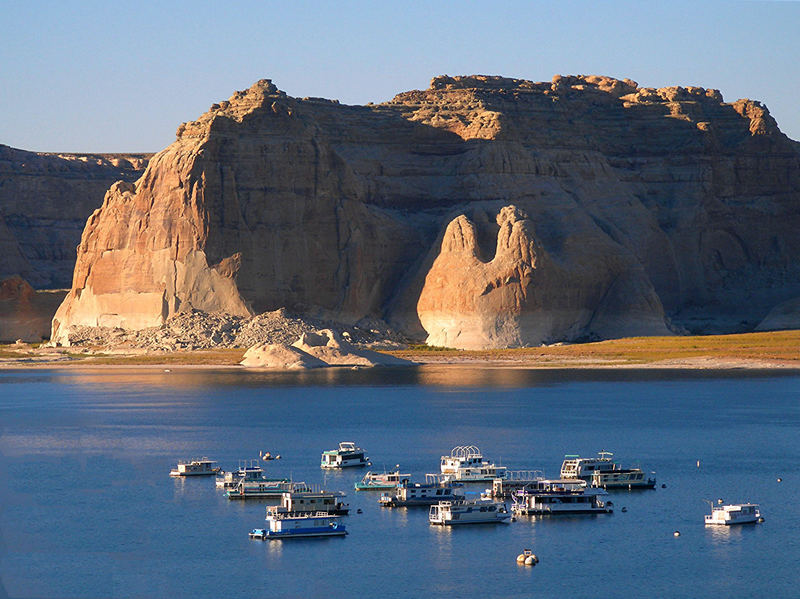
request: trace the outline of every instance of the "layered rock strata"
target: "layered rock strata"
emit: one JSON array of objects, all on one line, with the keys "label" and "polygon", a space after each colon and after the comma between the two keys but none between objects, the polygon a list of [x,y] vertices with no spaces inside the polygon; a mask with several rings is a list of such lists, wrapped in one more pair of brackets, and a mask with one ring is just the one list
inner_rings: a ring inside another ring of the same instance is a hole
[{"label": "layered rock strata", "polygon": [[114,184],[84,230],[70,293],[53,321],[53,339],[64,343],[73,325],[152,326],[187,308],[244,315],[285,306],[295,312],[347,322],[379,318],[430,344],[468,348],[501,347],[636,334],[665,334],[668,330],[733,331],[753,329],[775,305],[800,295],[800,154],[759,102],[744,100],[725,104],[719,91],[695,87],[641,88],[633,81],[591,76],[557,77],[546,83],[487,76],[453,77],[436,77],[428,90],[406,92],[381,105],[347,106],[321,99],[289,97],[266,79],[212,107],[197,120],[179,126],[176,142],[155,156],[137,184]]},{"label": "layered rock strata", "polygon": [[116,180],[133,181],[141,175],[149,158],[149,154],[55,154],[30,152],[0,145],[0,250],[4,258],[0,262],[0,276],[20,275],[37,289],[64,289],[70,286],[75,264],[77,246],[89,215],[101,205],[105,193]]}]

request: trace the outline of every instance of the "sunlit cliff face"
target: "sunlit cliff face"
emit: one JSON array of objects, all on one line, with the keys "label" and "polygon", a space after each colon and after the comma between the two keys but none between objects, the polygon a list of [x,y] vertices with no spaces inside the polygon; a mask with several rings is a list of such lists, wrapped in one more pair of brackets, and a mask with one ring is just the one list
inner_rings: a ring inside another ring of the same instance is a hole
[{"label": "sunlit cliff face", "polygon": [[284,307],[294,312],[353,322],[366,318],[385,320],[414,338],[459,348],[506,347],[556,341],[667,333],[671,330],[729,331],[753,328],[777,305],[799,296],[800,156],[761,104],[745,100],[726,105],[718,91],[695,87],[639,88],[635,82],[594,76],[557,77],[546,83],[485,76],[435,78],[428,90],[404,92],[385,104],[357,108],[319,99],[292,99],[266,79],[216,105],[195,121],[180,125],[176,142],[154,157],[136,185],[118,184],[110,188],[102,208],[89,219],[79,247],[72,289],[53,320],[53,339],[64,343],[71,325],[146,327],[189,308],[244,315]]}]

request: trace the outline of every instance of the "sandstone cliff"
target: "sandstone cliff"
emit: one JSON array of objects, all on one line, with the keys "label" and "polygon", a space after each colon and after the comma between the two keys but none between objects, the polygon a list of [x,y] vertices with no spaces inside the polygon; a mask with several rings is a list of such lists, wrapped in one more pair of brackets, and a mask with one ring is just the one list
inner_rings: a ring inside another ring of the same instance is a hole
[{"label": "sandstone cliff", "polygon": [[64,342],[72,325],[152,326],[181,311],[196,309],[244,315],[285,306],[293,311],[343,320],[382,319],[429,343],[463,347],[499,347],[632,334],[661,334],[669,330],[728,331],[753,329],[775,305],[800,295],[800,154],[759,102],[744,100],[725,104],[719,91],[700,88],[639,88],[635,82],[592,76],[555,77],[547,83],[484,76],[435,78],[427,90],[406,92],[381,105],[343,106],[332,100],[291,98],[265,79],[178,128],[177,141],[154,157],[137,184],[114,184],[83,232],[71,291],[53,321],[53,339]]},{"label": "sandstone cliff", "polygon": [[17,274],[23,277],[36,288],[66,288],[70,286],[75,263],[77,246],[88,215],[100,205],[107,189],[117,180],[133,181],[143,173],[149,154],[54,154],[30,152],[0,145],[0,250],[4,258],[0,262],[0,277]]}]

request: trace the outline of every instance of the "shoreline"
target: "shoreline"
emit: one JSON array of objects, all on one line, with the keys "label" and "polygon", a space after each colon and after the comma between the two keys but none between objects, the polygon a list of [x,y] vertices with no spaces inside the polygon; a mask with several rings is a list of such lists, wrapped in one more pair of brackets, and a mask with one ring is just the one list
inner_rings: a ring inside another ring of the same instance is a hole
[{"label": "shoreline", "polygon": [[[695,370],[768,370],[783,371],[800,370],[800,330],[759,333],[680,337],[676,336],[627,338],[579,344],[559,344],[537,347],[487,350],[462,350],[416,346],[400,350],[382,351],[388,355],[410,360],[415,366],[434,365],[547,370],[628,369]],[[163,352],[146,352],[116,348],[36,348],[23,344],[0,346],[0,370],[99,368],[222,369],[229,370],[282,372],[281,370],[250,368],[238,365],[246,349],[240,348]],[[351,370],[352,366],[331,366]]]}]

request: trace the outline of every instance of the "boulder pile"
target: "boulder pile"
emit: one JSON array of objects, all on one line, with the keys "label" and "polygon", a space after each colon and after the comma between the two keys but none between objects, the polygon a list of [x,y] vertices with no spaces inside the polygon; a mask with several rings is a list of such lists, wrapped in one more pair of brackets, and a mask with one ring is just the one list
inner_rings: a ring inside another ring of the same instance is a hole
[{"label": "boulder pile", "polygon": [[283,343],[264,343],[254,346],[247,350],[241,363],[243,366],[276,369],[302,369],[332,366],[370,367],[377,366],[413,366],[413,362],[384,354],[357,346],[345,340],[342,335],[330,329],[304,332],[299,339],[291,345]]}]

